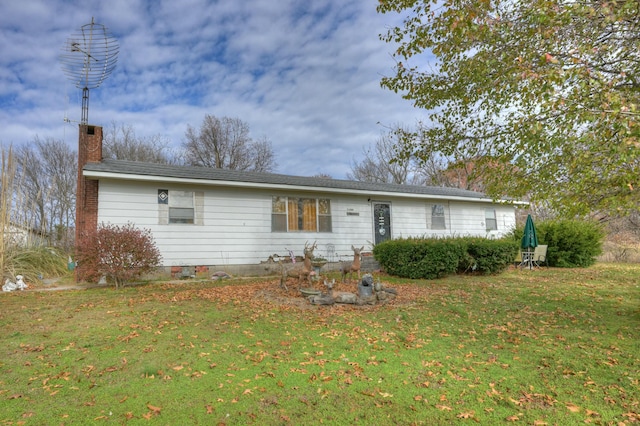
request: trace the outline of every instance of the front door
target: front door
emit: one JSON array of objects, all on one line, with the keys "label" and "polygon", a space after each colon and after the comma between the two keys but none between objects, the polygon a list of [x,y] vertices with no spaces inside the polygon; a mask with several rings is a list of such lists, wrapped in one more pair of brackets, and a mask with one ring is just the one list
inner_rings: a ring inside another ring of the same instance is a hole
[{"label": "front door", "polygon": [[386,240],[391,238],[390,204],[386,203],[373,203],[374,215],[373,219],[374,221],[374,234],[375,244],[378,244]]}]

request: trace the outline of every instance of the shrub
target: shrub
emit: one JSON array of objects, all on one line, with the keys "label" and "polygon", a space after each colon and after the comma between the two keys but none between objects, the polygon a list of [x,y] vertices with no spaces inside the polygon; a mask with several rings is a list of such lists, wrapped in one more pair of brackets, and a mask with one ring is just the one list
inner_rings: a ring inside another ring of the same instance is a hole
[{"label": "shrub", "polygon": [[[588,267],[595,263],[597,256],[601,254],[605,234],[603,228],[597,223],[589,221],[563,219],[537,223],[536,227],[539,245],[548,245],[547,254],[547,262],[549,266],[558,267]],[[512,233],[519,246],[523,233],[523,228],[519,227]]]},{"label": "shrub", "polygon": [[463,239],[465,245],[467,256],[459,263],[459,272],[466,272],[471,271],[483,274],[493,274],[501,272],[505,270],[512,264],[518,251],[518,245],[510,239],[504,239],[494,240],[492,239],[468,237]]},{"label": "shrub", "polygon": [[121,226],[109,224],[103,224],[99,226],[96,232],[82,238],[78,248],[77,258],[78,262],[78,277],[83,280],[90,281],[96,281],[104,276],[115,283],[116,288],[152,270],[160,264],[161,256],[150,230],[136,228],[133,224],[129,223]]},{"label": "shrub", "polygon": [[376,259],[389,274],[412,279],[420,278],[431,279],[440,278],[457,272],[462,273],[469,272],[485,274],[499,273],[512,264],[518,249],[517,244],[511,239],[491,240],[484,238],[466,237],[468,238],[412,238],[388,240],[375,246],[373,252]]},{"label": "shrub", "polygon": [[598,255],[602,253],[602,247],[605,233],[600,225],[592,221],[564,220],[542,222],[538,228],[539,243],[548,245],[547,259],[550,266],[563,267],[587,267],[594,264]]}]

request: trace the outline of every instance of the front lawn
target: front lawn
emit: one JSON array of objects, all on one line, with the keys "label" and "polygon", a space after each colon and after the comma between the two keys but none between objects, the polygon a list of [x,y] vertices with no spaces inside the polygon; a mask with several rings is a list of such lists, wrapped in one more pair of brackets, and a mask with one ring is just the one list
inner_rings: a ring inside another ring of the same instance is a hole
[{"label": "front lawn", "polygon": [[541,425],[590,423],[620,425],[640,422],[640,265],[599,264],[587,269],[512,270],[498,276],[458,276],[432,281],[410,281],[381,276],[383,283],[398,290],[400,296],[388,305],[360,307],[348,305],[312,306],[279,288],[278,281],[187,282],[176,284],[148,284],[116,290],[110,288],[58,291],[31,291],[0,294],[0,424],[48,424],[127,423],[256,425],[317,424],[448,424],[459,422],[494,424],[513,422]]}]

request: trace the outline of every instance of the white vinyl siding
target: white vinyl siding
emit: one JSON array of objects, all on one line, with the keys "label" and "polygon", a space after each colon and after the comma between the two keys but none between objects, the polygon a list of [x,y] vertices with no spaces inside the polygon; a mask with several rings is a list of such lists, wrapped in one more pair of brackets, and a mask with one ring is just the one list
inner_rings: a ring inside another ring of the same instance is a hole
[{"label": "white vinyl siding", "polygon": [[[161,252],[163,265],[208,265],[222,268],[232,265],[258,265],[274,254],[285,255],[288,248],[300,256],[305,243],[317,242],[316,256],[325,256],[331,251],[335,260],[352,258],[351,246],[365,246],[365,252],[371,251],[374,234],[372,202],[366,194],[360,197],[347,194],[280,191],[252,188],[234,188],[123,180],[101,179],[99,187],[99,210],[98,223],[111,223],[121,225],[130,222],[141,228],[150,229]],[[432,210],[425,208],[425,200],[388,197],[377,201],[391,204],[392,238],[431,235],[446,235],[459,236],[470,235],[485,236],[485,209],[491,204],[478,202],[435,200],[427,204],[445,204],[447,230],[431,231],[427,225]],[[330,200],[330,210],[318,205],[318,229],[322,229],[323,212],[330,211],[331,232],[310,231],[272,232],[273,195],[285,198]],[[168,223],[168,203],[164,223],[161,219],[162,206],[158,201],[158,188],[170,191],[194,192],[194,225]],[[496,218],[499,230],[491,233],[497,236],[515,227],[514,206],[495,205]]]}]

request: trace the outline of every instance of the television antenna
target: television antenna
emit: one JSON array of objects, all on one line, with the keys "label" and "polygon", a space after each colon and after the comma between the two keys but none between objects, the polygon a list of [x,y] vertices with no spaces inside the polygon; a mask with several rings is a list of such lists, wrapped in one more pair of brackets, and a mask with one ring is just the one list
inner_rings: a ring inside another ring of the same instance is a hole
[{"label": "television antenna", "polygon": [[67,39],[63,47],[63,52],[59,58],[63,72],[76,87],[82,89],[82,112],[80,124],[84,125],[88,124],[89,89],[97,88],[112,72],[116,65],[119,46],[117,41],[105,26],[94,22],[93,17],[91,23],[84,25]]}]

